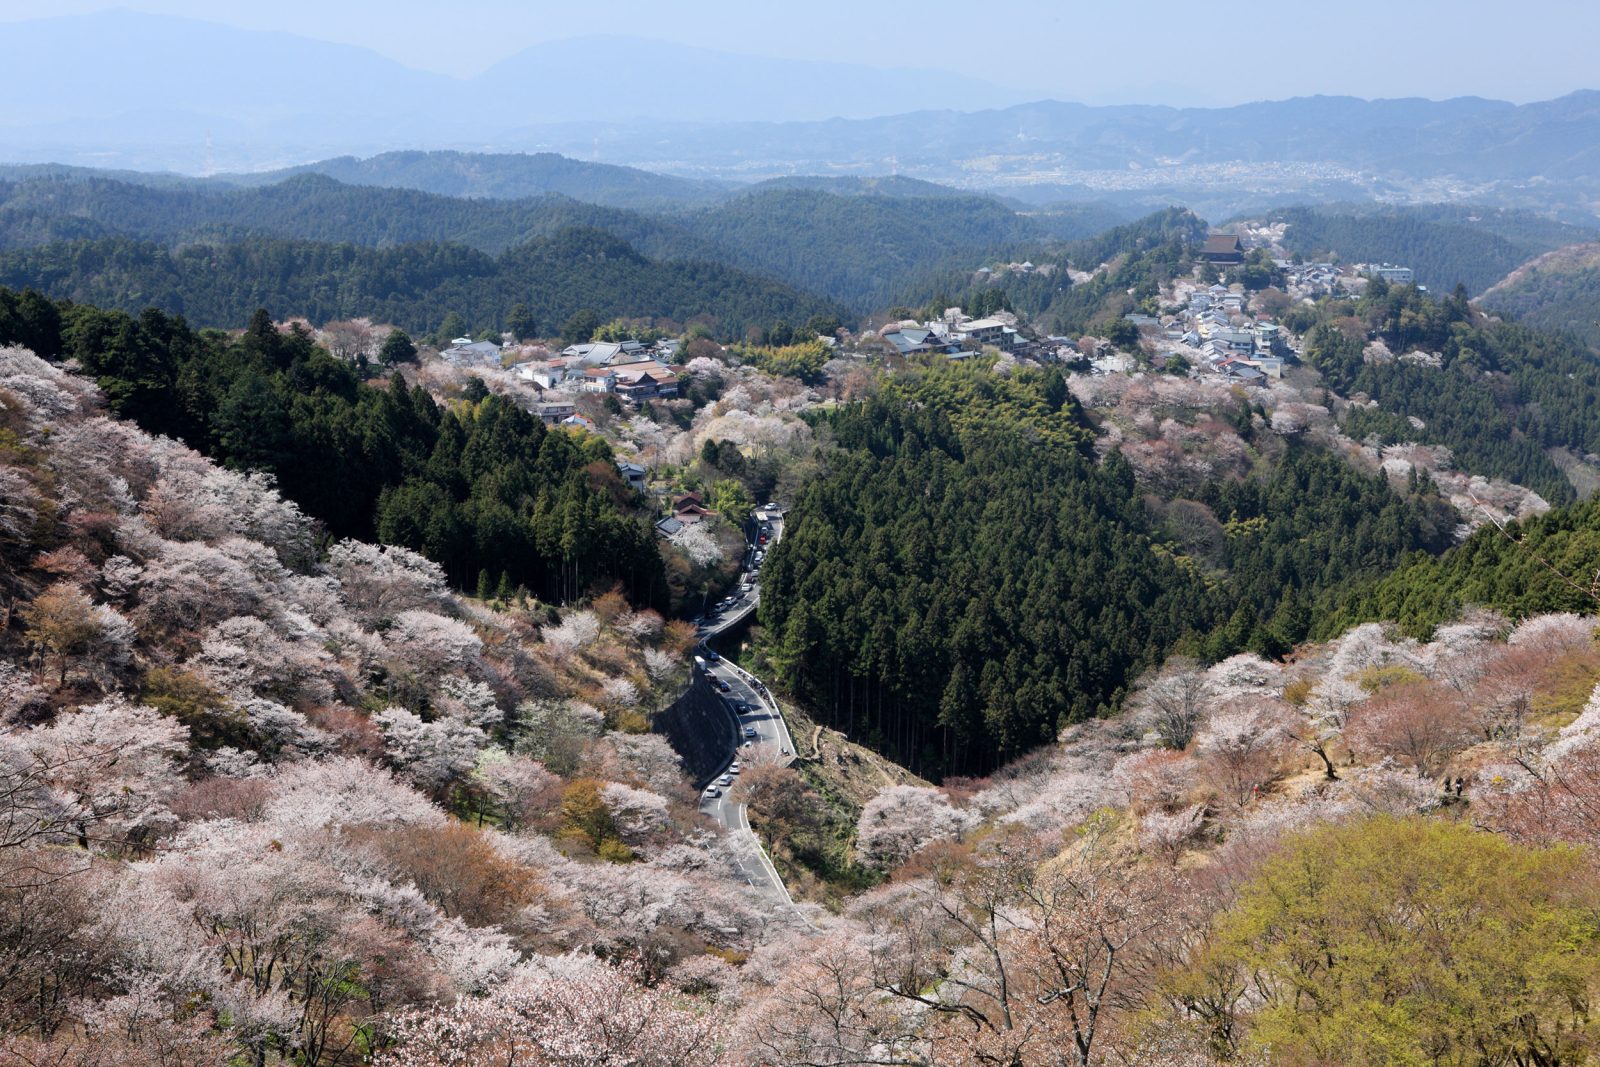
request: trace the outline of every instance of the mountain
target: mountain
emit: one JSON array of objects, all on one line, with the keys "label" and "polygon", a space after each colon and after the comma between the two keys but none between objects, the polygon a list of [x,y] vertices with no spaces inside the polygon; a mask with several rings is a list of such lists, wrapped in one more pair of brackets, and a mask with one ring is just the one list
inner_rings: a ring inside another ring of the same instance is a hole
[{"label": "mountain", "polygon": [[504,328],[511,310],[520,303],[529,309],[542,335],[554,335],[577,310],[593,310],[604,320],[617,317],[666,319],[679,323],[703,317],[718,335],[732,338],[779,321],[803,322],[815,315],[844,319],[849,313],[837,305],[784,284],[714,262],[655,262],[614,236],[595,229],[570,228],[519,245],[495,257],[457,243],[431,242],[382,248],[258,237],[222,243],[190,243],[174,248],[123,237],[57,242],[0,255],[0,285],[35,288],[49,296],[134,313],[153,306],[203,326],[231,326],[264,306],[280,317],[303,316],[317,323],[364,315],[419,333],[432,333],[454,311],[475,331]]},{"label": "mountain", "polygon": [[[774,184],[697,208],[656,215],[587,203],[553,193],[519,199],[471,199],[400,188],[349,185],[319,173],[300,173],[272,184],[241,188],[208,181],[158,187],[49,170],[49,176],[0,184],[0,250],[33,248],[57,242],[125,237],[175,249],[196,242],[213,245],[262,237],[383,248],[426,242],[465,246],[492,255],[576,227],[603,231],[653,260],[712,262],[767,276],[834,300],[863,314],[899,300],[910,283],[944,267],[967,273],[985,261],[1051,238],[1093,232],[1099,213],[1018,213],[996,198],[957,193],[906,179],[836,184],[846,195]],[[582,173],[588,165],[549,159],[536,165],[546,173]],[[877,189],[908,195],[878,195]]]},{"label": "mountain", "polygon": [[971,270],[1021,244],[1045,240],[1048,230],[991,198],[930,196],[902,198],[867,195],[839,196],[812,188],[767,188],[684,217],[684,222],[696,235],[725,250],[735,262],[847,303],[863,313],[900,300],[908,285],[943,267]]},{"label": "mountain", "polygon": [[[695,121],[814,121],[838,118],[857,119],[930,107],[995,107],[1026,100],[1030,94],[957,73],[910,68],[886,68],[826,60],[794,60],[733,53],[618,35],[594,35],[534,45],[496,64],[472,81],[485,94],[505,94],[504,116],[523,108],[530,117],[612,121],[641,117]],[[530,87],[520,95],[517,86]]]},{"label": "mountain", "polygon": [[550,194],[517,200],[464,199],[407,189],[349,185],[319,174],[304,173],[264,186],[236,189],[210,182],[177,187],[153,187],[91,177],[66,176],[11,183],[0,181],[0,250],[84,237],[124,236],[170,244],[199,240],[212,242],[256,235],[381,247],[428,241],[449,241],[494,254],[527,240],[576,226],[602,229],[656,258],[716,258],[718,250],[672,222]]},{"label": "mountain", "polygon": [[891,170],[929,181],[971,185],[1034,200],[1118,200],[1149,206],[1183,202],[1218,218],[1295,199],[1309,201],[1470,199],[1511,207],[1567,210],[1593,218],[1593,157],[1600,144],[1600,92],[1579,92],[1560,99],[1523,105],[1473,98],[1438,101],[1310,97],[1213,109],[1146,106],[1097,107],[1045,100],[990,110],[927,110],[870,119],[796,123],[627,123],[529,127],[519,134],[559,151],[578,152],[598,142],[608,158],[695,176],[774,176],[805,171],[869,175]]},{"label": "mountain", "polygon": [[515,135],[532,124],[623,121],[633,119],[689,121],[812,120],[902,112],[918,107],[985,107],[1016,103],[1027,95],[960,75],[819,61],[776,60],[618,36],[592,37],[534,45],[474,76],[455,77],[415,70],[369,50],[287,34],[250,31],[194,19],[115,10],[0,24],[0,42],[8,58],[6,101],[0,125],[10,159],[187,170],[280,168],[311,159],[425,146],[538,148],[538,142]]},{"label": "mountain", "polygon": [[346,184],[411,189],[455,197],[516,199],[556,193],[589,203],[640,210],[653,210],[709,203],[728,196],[738,188],[724,182],[699,181],[661,175],[629,167],[582,161],[551,153],[471,153],[451,151],[399,151],[363,158],[344,156],[285,169],[255,173],[220,175],[217,180],[236,185],[269,185],[298,174],[321,174]]}]

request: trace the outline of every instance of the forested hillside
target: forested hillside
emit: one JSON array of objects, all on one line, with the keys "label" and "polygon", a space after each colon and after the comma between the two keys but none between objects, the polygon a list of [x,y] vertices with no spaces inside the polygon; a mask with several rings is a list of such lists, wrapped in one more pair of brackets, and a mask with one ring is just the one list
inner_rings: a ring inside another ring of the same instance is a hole
[{"label": "forested hillside", "polygon": [[[758,273],[864,313],[891,303],[934,271],[944,268],[966,270],[1060,235],[1081,236],[1096,217],[1022,215],[995,199],[944,190],[937,196],[892,180],[847,185],[839,192],[807,187],[768,186],[693,210],[654,216],[552,194],[513,199],[466,199],[407,189],[348,185],[316,172],[250,188],[192,184],[158,186],[70,173],[0,183],[0,249],[40,251],[7,259],[13,280],[45,284],[17,275],[77,254],[60,243],[121,238],[152,242],[181,257],[192,245],[269,247],[282,240],[380,248],[399,255],[398,246],[416,244],[462,246],[495,256],[576,227],[603,231],[655,261],[694,261]],[[115,283],[96,295],[101,303],[120,302],[122,287],[160,288],[150,276],[135,276]]]},{"label": "forested hillside", "polygon": [[[329,538],[260,475],[224,469],[179,443],[105,416],[94,383],[0,343],[0,758],[0,1062],[10,1067],[218,1067],[240,1064],[352,1067],[388,1056],[411,1012],[449,1012],[537,973],[560,974],[530,1026],[574,1010],[596,1028],[584,1045],[622,1054],[644,1042],[656,1066],[701,1062],[726,1039],[722,1017],[667,971],[730,968],[722,954],[744,959],[788,919],[733,874],[733,851],[694,814],[694,792],[669,744],[648,732],[648,715],[682,691],[692,633],[610,594],[557,618],[543,605],[469,603],[452,593],[439,566],[404,548]],[[613,1040],[600,1033],[624,1010],[645,1012],[653,1026]],[[486,436],[511,440],[504,422],[467,445],[484,462],[501,465]],[[615,1010],[591,1012],[596,991],[607,991]],[[654,973],[603,963],[644,958]]]},{"label": "forested hillside", "polygon": [[[1036,249],[1033,254],[1051,259],[1054,270],[1025,273],[1001,272],[974,283],[970,266],[931,274],[907,288],[902,300],[916,306],[927,303],[932,313],[954,304],[969,308],[1004,308],[1032,318],[1053,333],[1074,336],[1099,327],[1158,298],[1163,285],[1193,268],[1195,251],[1209,229],[1205,221],[1186,209],[1170,208],[1086,237],[1082,236],[1047,253]],[[1065,267],[1095,272],[1088,281],[1073,284]]]},{"label": "forested hillside", "polygon": [[1550,253],[1522,266],[1486,293],[1480,302],[1488,310],[1514,318],[1528,327],[1574,336],[1592,349],[1600,347],[1600,245],[1592,243],[1572,246]]},{"label": "forested hillside", "polygon": [[633,245],[650,258],[711,258],[715,250],[681,227],[630,211],[602,207],[563,195],[538,195],[516,199],[468,199],[415,190],[346,184],[318,173],[309,173],[245,189],[213,184],[159,187],[82,175],[0,183],[0,248],[13,249],[78,238],[131,237],[173,247],[196,241],[208,243],[262,237],[379,247],[425,242],[450,242],[495,255],[526,241],[578,226],[600,229]]},{"label": "forested hillside", "polygon": [[726,250],[740,263],[848,304],[862,313],[897,301],[910,283],[943,266],[961,266],[968,271],[1022,243],[1044,239],[1046,230],[989,197],[838,196],[812,189],[778,189],[754,192],[687,217],[685,223],[698,235]]},{"label": "forested hillside", "polygon": [[[1065,724],[1114,707],[1140,672],[1176,647],[1213,662],[1246,649],[1279,656],[1307,635],[1318,614],[1353,580],[1380,577],[1411,551],[1443,549],[1455,521],[1448,508],[1422,494],[1409,497],[1315,446],[1289,445],[1262,429],[1257,473],[1242,480],[1214,482],[1155,522],[1132,469],[1117,451],[1098,464],[1086,447],[1092,434],[1058,373],[1038,371],[1001,377],[940,366],[898,377],[871,399],[818,416],[843,450],[796,501],[764,577],[762,615],[786,680],[829,722],[927,775],[981,772],[1048,740]],[[1179,512],[1214,528],[1220,555],[1204,563],[1180,529]]]},{"label": "forested hillside", "polygon": [[571,229],[525,243],[494,257],[459,244],[431,243],[378,248],[261,238],[174,248],[123,238],[57,243],[0,255],[0,285],[37,288],[51,296],[136,313],[152,305],[201,326],[236,326],[262,305],[319,323],[364,315],[420,333],[431,332],[453,311],[474,330],[503,329],[514,306],[526,305],[542,333],[554,335],[577,310],[592,309],[601,318],[665,318],[680,323],[699,318],[723,336],[734,337],[781,320],[796,324],[818,314],[838,318],[849,314],[837,305],[776,282],[714,263],[652,261],[612,235],[589,229]]},{"label": "forested hillside", "polygon": [[[1376,409],[1353,407],[1346,417],[1346,431],[1358,439],[1374,433],[1383,441],[1410,440],[1449,446],[1459,468],[1529,486],[1557,504],[1574,498],[1574,491],[1546,450],[1568,447],[1581,455],[1600,451],[1600,365],[1575,345],[1559,337],[1484,318],[1469,307],[1463,293],[1439,302],[1411,288],[1374,283],[1360,301],[1325,301],[1314,308],[1292,308],[1283,321],[1306,334],[1304,358],[1323,375],[1329,387],[1347,398],[1360,394],[1378,403]],[[1437,354],[1438,362],[1398,358],[1418,349]],[[1384,353],[1368,352],[1367,333],[1372,332],[1387,346]]]},{"label": "forested hillside", "polygon": [[397,151],[364,158],[344,156],[277,171],[217,176],[213,181],[247,186],[275,183],[295,174],[316,174],[354,185],[409,189],[455,197],[521,199],[554,193],[592,204],[643,211],[656,211],[697,205],[721,199],[737,187],[724,183],[678,178],[634,168],[568,158],[555,153],[476,153],[452,151]]},{"label": "forested hillside", "polygon": [[1483,526],[1464,543],[1439,557],[1417,557],[1380,579],[1351,590],[1337,609],[1318,622],[1319,632],[1333,635],[1355,623],[1380,620],[1398,622],[1408,634],[1424,639],[1474,605],[1490,608],[1516,620],[1559,610],[1593,615],[1600,603],[1600,503],[1593,499],[1515,524]]},{"label": "forested hillside", "polygon": [[1283,242],[1290,251],[1306,259],[1320,259],[1332,255],[1344,263],[1383,262],[1403,264],[1414,269],[1418,283],[1444,292],[1463,284],[1471,294],[1479,294],[1526,261],[1562,245],[1595,239],[1595,230],[1553,221],[1531,213],[1486,207],[1472,208],[1439,205],[1430,207],[1372,208],[1296,208],[1271,214],[1271,220],[1288,224]]},{"label": "forested hillside", "polygon": [[113,411],[152,433],[169,435],[231,467],[271,473],[286,495],[337,537],[377,538],[420,551],[438,563],[457,587],[470,587],[482,572],[551,601],[567,600],[617,581],[638,604],[665,605],[665,578],[647,517],[635,515],[602,438],[551,430],[503,397],[441,409],[420,386],[409,389],[397,374],[384,389],[365,386],[347,363],[335,360],[299,331],[280,332],[260,310],[237,340],[213,331],[195,333],[183,321],[153,310],[136,317],[83,305],[53,305],[33,295],[0,291],[0,344],[22,344],[51,359],[72,359],[97,380]]}]

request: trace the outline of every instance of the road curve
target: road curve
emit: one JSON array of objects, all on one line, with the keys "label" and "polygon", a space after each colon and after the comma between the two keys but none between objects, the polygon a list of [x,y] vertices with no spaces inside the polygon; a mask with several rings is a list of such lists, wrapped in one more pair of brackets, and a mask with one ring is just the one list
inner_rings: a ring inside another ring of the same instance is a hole
[{"label": "road curve", "polygon": [[[722,706],[728,713],[727,757],[711,777],[696,784],[702,791],[698,810],[719,823],[732,841],[739,871],[751,885],[772,890],[803,922],[812,925],[792,898],[749,822],[745,803],[738,799],[738,776],[729,773],[732,763],[764,758],[791,765],[795,757],[794,742],[778,704],[765,685],[743,668],[720,658],[712,661],[711,643],[746,620],[759,606],[759,569],[754,566],[754,546],[746,554],[741,583],[748,581],[752,589],[713,621],[698,627],[700,642],[695,653],[708,660],[704,678],[697,678],[693,684],[727,684],[728,690],[720,694]],[[781,539],[783,526],[781,511],[757,509],[757,519],[770,525],[768,552]],[[707,786],[715,786],[718,796],[706,795]],[[731,777],[732,785],[722,783],[722,777]]]}]

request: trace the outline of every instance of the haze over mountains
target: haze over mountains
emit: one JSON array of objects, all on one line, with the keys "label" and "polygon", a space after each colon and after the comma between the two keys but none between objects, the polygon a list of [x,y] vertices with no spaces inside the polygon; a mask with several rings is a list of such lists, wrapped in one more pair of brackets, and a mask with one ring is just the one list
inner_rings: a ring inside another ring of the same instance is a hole
[{"label": "haze over mountains", "polygon": [[[631,164],[701,182],[745,181],[799,174],[878,176],[899,173],[965,188],[998,190],[1033,202],[1108,197],[1143,206],[1177,201],[1222,216],[1290,200],[1474,201],[1588,214],[1600,144],[1600,94],[1587,91],[1524,106],[1472,97],[1438,101],[1312,97],[1223,108],[1101,107],[1053,100],[940,70],[865,66],[829,60],[776,60],[609,35],[535,45],[480,73],[464,60],[460,77],[412,69],[368,49],[175,17],[110,11],[0,25],[10,63],[0,129],[3,160],[201,173],[276,170],[327,159],[316,169],[346,182],[410,185],[452,195],[516,196],[565,188],[526,189],[488,171],[462,172],[453,184],[396,177],[393,159],[376,168],[340,158],[419,148],[521,153],[554,152],[579,159]],[[715,183],[671,190],[674,199],[715,199]]]},{"label": "haze over mountains", "polygon": [[[493,139],[503,144],[540,124],[646,117],[673,120],[797,120],[877,115],[927,107],[985,107],[1019,102],[1028,95],[974,78],[835,63],[762,59],[618,36],[593,37],[535,45],[474,76],[456,78],[409,68],[372,51],[288,34],[249,31],[197,20],[117,10],[0,25],[10,65],[2,125],[12,158],[200,171],[207,166],[207,139],[217,166],[255,168],[347,153],[426,144],[469,146]],[[205,104],[182,108],[172,102],[200,98]]]}]

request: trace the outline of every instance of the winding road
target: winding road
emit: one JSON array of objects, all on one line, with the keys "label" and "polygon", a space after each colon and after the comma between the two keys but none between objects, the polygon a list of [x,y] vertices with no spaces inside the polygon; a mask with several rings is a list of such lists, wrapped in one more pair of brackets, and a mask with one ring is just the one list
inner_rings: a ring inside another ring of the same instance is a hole
[{"label": "winding road", "polygon": [[[697,654],[707,660],[704,679],[697,678],[694,684],[725,683],[729,690],[720,694],[722,705],[727,712],[727,756],[710,779],[696,783],[702,791],[699,811],[718,822],[733,840],[739,871],[752,886],[769,888],[810,925],[796,905],[749,823],[746,806],[739,797],[738,776],[728,774],[735,761],[770,760],[788,765],[794,761],[795,745],[776,699],[758,679],[737,665],[717,657],[710,646],[720,637],[742,625],[757,609],[760,593],[758,568],[754,565],[755,546],[747,549],[741,583],[749,582],[752,588],[713,620],[699,625]],[[765,549],[769,551],[782,537],[783,523],[781,510],[757,509],[756,518],[771,529]],[[707,786],[715,786],[718,796],[707,796]],[[732,777],[732,785],[720,782],[724,776]]]}]

